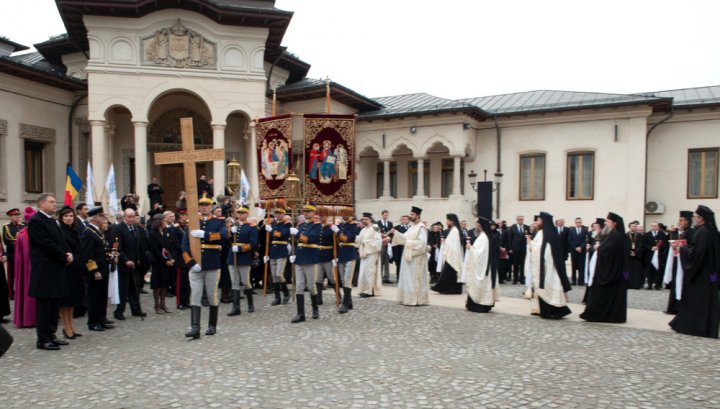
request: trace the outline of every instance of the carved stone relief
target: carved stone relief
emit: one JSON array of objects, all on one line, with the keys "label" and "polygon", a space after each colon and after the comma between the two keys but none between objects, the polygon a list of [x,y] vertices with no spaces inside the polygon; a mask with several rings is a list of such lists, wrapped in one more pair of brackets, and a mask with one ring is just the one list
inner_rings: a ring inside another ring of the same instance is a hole
[{"label": "carved stone relief", "polygon": [[6,120],[0,120],[0,136],[6,136],[8,131],[7,130],[7,124],[8,124]]},{"label": "carved stone relief", "polygon": [[45,143],[55,143],[56,139],[56,134],[55,129],[31,125],[20,123],[20,137],[24,139],[29,139]]},{"label": "carved stone relief", "polygon": [[146,65],[156,65],[180,68],[214,68],[216,61],[216,44],[208,40],[201,34],[186,27],[178,20],[173,26],[159,29],[154,35],[143,40],[143,53]]}]

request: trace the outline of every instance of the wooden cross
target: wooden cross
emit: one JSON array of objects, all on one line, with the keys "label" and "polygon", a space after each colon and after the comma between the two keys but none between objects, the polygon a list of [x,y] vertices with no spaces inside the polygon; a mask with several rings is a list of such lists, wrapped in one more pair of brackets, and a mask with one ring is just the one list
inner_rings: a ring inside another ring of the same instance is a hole
[{"label": "wooden cross", "polygon": [[[181,118],[182,151],[168,152],[159,152],[154,155],[156,165],[173,164],[183,163],[186,197],[186,203],[188,215],[188,234],[193,230],[200,230],[200,221],[198,215],[198,200],[196,166],[196,162],[206,162],[220,160],[225,161],[225,153],[224,149],[208,149],[194,150],[193,127],[192,118]],[[189,237],[191,254],[193,258],[197,263],[201,263],[201,245],[200,240]]]}]

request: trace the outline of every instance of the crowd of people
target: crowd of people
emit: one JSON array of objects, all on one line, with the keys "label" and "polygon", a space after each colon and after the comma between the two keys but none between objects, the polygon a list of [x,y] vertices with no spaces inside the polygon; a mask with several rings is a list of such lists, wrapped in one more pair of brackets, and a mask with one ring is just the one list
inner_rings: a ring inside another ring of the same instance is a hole
[{"label": "crowd of people", "polygon": [[[199,229],[189,229],[187,209],[163,210],[162,189],[155,179],[148,188],[152,203],[147,223],[137,214],[134,194],[124,197],[123,211],[112,219],[102,208],[83,204],[58,209],[54,194],[44,193],[38,197],[37,209],[26,208],[24,224],[19,208],[9,210],[10,223],[3,227],[4,250],[0,254],[0,264],[7,273],[0,274],[0,319],[11,314],[9,301],[14,300],[13,323],[18,327],[36,327],[38,349],[57,350],[82,334],[74,327],[75,319],[86,316],[88,331],[112,330],[117,321],[124,321],[128,303],[131,317],[146,318],[140,299],[149,283],[155,314],[173,313],[167,299],[174,296],[176,310],[190,310],[190,328],[185,335],[193,339],[201,337],[202,306],[209,307],[205,336],[216,334],[220,303],[230,303],[229,317],[242,315],[241,300],[246,300],[248,313],[255,312],[254,296],[263,291],[273,297],[271,307],[296,302],[292,324],[306,321],[305,296],[309,295],[310,317],[318,319],[324,290],[333,293],[337,313],[346,314],[353,309],[353,288],[361,298],[381,295],[383,284],[391,283],[390,265],[394,263],[398,303],[413,306],[429,304],[429,293],[467,294],[465,307],[472,312],[490,312],[499,298],[499,283],[525,284],[531,314],[556,320],[570,314],[567,293],[574,286],[585,286],[583,320],[621,323],[626,321],[627,288],[671,289],[666,312],[675,316],[669,325],[678,332],[717,338],[720,313],[716,267],[720,256],[718,233],[713,212],[702,205],[694,212],[681,212],[677,225],[669,230],[655,222],[647,232],[636,222],[630,222],[626,233],[623,218],[613,212],[586,227],[578,217],[571,228],[543,211],[528,226],[521,215],[512,226],[480,217],[471,228],[454,214],[448,214],[445,224],[423,222],[421,208],[413,207],[393,225],[386,210],[376,221],[369,212],[356,217],[319,216],[314,205],[307,203],[295,219],[286,208],[260,209],[259,217],[250,217],[250,208],[219,197],[217,203],[203,191],[199,201]],[[200,242],[200,259],[194,259],[190,248],[193,240]],[[64,340],[56,336],[60,320]]]}]

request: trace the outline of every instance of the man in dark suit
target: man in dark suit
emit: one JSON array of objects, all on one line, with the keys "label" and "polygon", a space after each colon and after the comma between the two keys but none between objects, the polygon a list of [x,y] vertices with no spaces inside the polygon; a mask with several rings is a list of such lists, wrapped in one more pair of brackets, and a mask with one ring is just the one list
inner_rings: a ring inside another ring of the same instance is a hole
[{"label": "man in dark suit", "polygon": [[587,227],[582,225],[582,219],[579,217],[575,219],[575,226],[569,229],[567,244],[571,257],[572,272],[571,275],[572,285],[584,285],[584,273],[586,253],[586,243],[588,232]]},{"label": "man in dark suit", "polygon": [[[399,283],[399,278],[401,262],[403,253],[404,247],[403,245],[398,245],[396,246],[392,246],[392,251],[393,255],[392,259],[396,267],[396,278]],[[410,221],[409,216],[403,215],[400,220],[400,224],[395,226],[394,230],[402,234],[406,232],[409,229],[410,225],[409,226]]]},{"label": "man in dark suit", "polygon": [[393,223],[388,220],[389,216],[389,212],[386,210],[382,210],[382,218],[376,222],[381,232],[383,241],[381,253],[382,279],[384,283],[391,283],[389,275],[389,266],[390,258],[388,254],[388,249],[391,237],[389,234],[393,227]]},{"label": "man in dark suit", "polygon": [[530,233],[529,226],[525,225],[523,216],[517,216],[515,225],[514,223],[509,230],[509,242],[510,244],[509,251],[511,259],[513,280],[513,284],[517,284],[519,282],[523,283],[525,278],[524,275],[524,265],[527,248],[527,237]]},{"label": "man in dark suit", "polygon": [[50,193],[42,193],[38,199],[38,205],[39,211],[28,221],[28,232],[31,261],[31,269],[29,295],[36,299],[36,317],[37,349],[59,350],[61,345],[69,345],[66,341],[58,340],[55,335],[57,328],[59,312],[59,299],[67,295],[68,287],[66,276],[66,266],[72,263],[74,257],[65,241],[59,225],[53,216],[56,211],[56,200],[54,195]]},{"label": "man in dark suit", "polygon": [[570,230],[564,226],[564,218],[557,218],[555,221],[557,230],[558,230],[559,239],[561,254],[563,255],[563,259],[566,261],[568,257],[569,249],[568,250],[569,232]]},{"label": "man in dark suit", "polygon": [[[661,291],[665,263],[667,255],[666,250],[668,242],[666,233],[661,230],[658,222],[652,222],[650,231],[645,233],[643,242],[645,269],[647,273],[647,289],[650,290],[654,288]],[[652,260],[656,252],[658,257],[658,267],[653,266]]]},{"label": "man in dark suit", "polygon": [[139,285],[136,271],[144,271],[143,266],[147,244],[145,232],[139,228],[135,211],[131,209],[125,209],[123,216],[123,221],[113,226],[113,237],[116,241],[119,253],[118,278],[120,302],[114,312],[114,317],[118,320],[125,320],[124,312],[129,300],[132,316],[146,317],[146,313],[142,311],[139,300]]}]

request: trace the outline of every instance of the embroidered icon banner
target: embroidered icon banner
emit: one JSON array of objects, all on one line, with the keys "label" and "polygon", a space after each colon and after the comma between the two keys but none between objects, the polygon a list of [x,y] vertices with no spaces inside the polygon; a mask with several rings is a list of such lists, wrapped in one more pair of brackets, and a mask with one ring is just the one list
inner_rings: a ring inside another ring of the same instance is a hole
[{"label": "embroidered icon banner", "polygon": [[286,115],[260,119],[256,127],[256,139],[259,171],[259,195],[261,200],[281,198],[285,196],[285,181],[287,176],[292,169],[292,115]]}]

